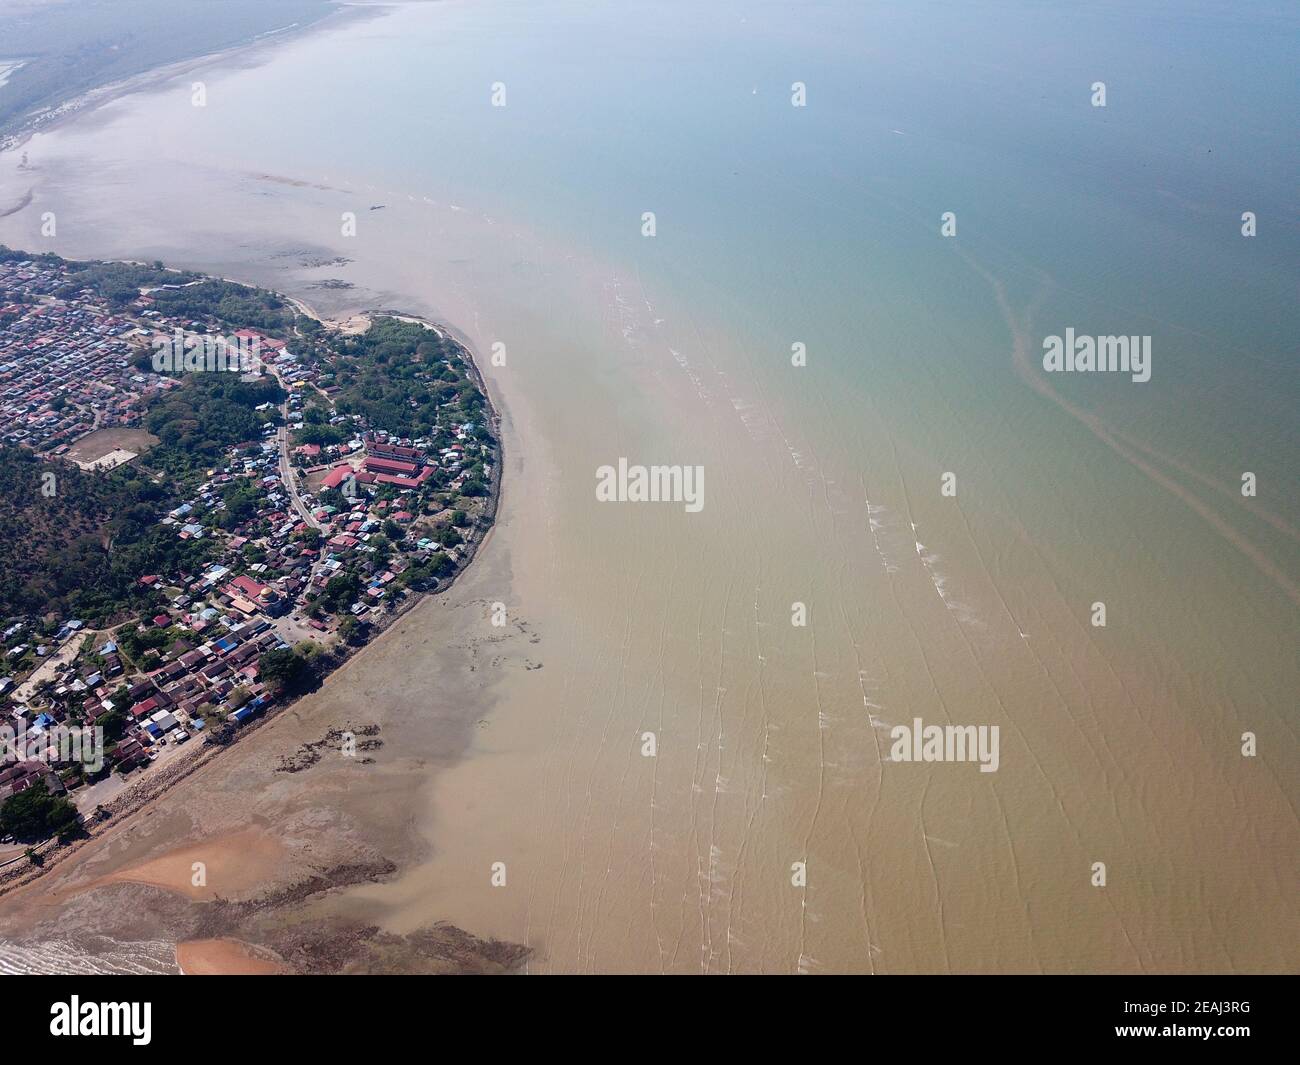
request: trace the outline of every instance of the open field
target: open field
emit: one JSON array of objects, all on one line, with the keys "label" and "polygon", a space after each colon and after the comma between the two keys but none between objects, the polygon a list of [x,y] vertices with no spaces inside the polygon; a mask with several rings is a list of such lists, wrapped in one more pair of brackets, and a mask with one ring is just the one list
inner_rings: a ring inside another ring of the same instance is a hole
[{"label": "open field", "polygon": [[65,456],[85,470],[97,466],[102,469],[111,469],[131,461],[157,444],[159,439],[141,428],[115,427],[93,431],[77,441]]}]

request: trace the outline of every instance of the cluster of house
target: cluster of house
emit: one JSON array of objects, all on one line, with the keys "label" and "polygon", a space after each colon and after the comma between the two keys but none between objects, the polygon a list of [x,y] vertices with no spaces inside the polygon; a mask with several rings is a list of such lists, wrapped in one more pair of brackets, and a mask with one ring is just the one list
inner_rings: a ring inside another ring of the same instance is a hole
[{"label": "cluster of house", "polygon": [[[168,606],[169,619],[195,632],[203,632],[210,619],[193,605],[215,595],[216,605],[250,620],[261,618],[274,621],[285,635],[303,634],[295,622],[320,633],[334,630],[334,623],[307,617],[311,599],[323,592],[333,576],[352,573],[364,592],[348,611],[354,616],[379,611],[393,581],[410,563],[425,560],[438,546],[429,540],[380,563],[372,558],[371,538],[391,521],[403,529],[415,520],[419,505],[417,500],[356,498],[344,500],[346,506],[318,505],[312,509],[312,526],[290,505],[289,492],[280,477],[277,444],[266,440],[236,453],[225,467],[197,486],[191,499],[172,509],[162,523],[174,526],[181,538],[216,538],[222,543],[220,561],[186,585]],[[231,486],[255,490],[253,511],[228,528],[218,523],[226,508],[224,494]]]},{"label": "cluster of house", "polygon": [[[125,729],[109,760],[122,771],[145,766],[215,721],[245,722],[273,701],[258,674],[262,654],[335,633],[345,616],[374,621],[404,593],[401,577],[408,567],[459,562],[458,538],[445,535],[456,512],[436,500],[463,487],[471,466],[492,457],[470,423],[439,430],[435,438],[401,438],[370,428],[360,416],[332,414],[327,421],[351,434],[344,443],[295,447],[287,485],[282,478],[282,433],[268,423],[262,438],[232,447],[219,466],[187,486],[161,522],[181,539],[204,542],[203,562],[189,572],[145,574],[138,583],[154,592],[149,615],[94,635],[35,695],[13,699],[21,673],[0,678],[0,721],[11,720],[31,736],[61,724],[93,725],[112,712]],[[129,317],[110,316],[89,293],[66,300],[50,295],[68,280],[62,267],[0,262],[0,305],[6,283],[41,301],[14,305],[17,316],[0,335],[0,402],[9,403],[6,381],[38,382],[43,386],[14,420],[2,405],[3,427],[27,432],[12,441],[56,453],[108,417],[139,418],[141,392],[165,379],[131,368],[142,337],[168,325],[142,293]],[[303,428],[304,396],[336,393],[328,361],[304,365],[281,343],[244,331],[260,342],[266,362],[288,393],[284,414],[290,430]],[[32,638],[17,618],[0,640],[0,653],[33,667],[63,640],[87,640],[80,621],[66,622],[53,637]],[[54,791],[63,786],[42,760],[2,765],[0,800],[44,778]],[[49,411],[89,409],[94,414],[65,424],[19,416],[37,412],[42,402]],[[95,388],[104,381],[96,406],[81,403],[79,388]],[[49,326],[60,322],[75,322],[66,336]],[[97,359],[114,368],[97,378]],[[3,376],[21,365],[22,377]]]},{"label": "cluster of house", "polygon": [[159,378],[136,370],[131,361],[135,351],[130,339],[141,334],[141,327],[116,314],[89,288],[65,299],[51,294],[68,283],[71,276],[64,267],[26,261],[0,261],[0,317],[8,323],[0,333],[0,443],[27,446],[42,454],[58,456],[67,451],[75,440],[94,429],[135,424],[143,413],[145,393],[160,386]]},{"label": "cluster of house", "polygon": [[[426,537],[380,561],[369,542],[381,530],[407,529],[419,507],[409,489],[396,499],[371,499],[364,493],[343,507],[316,507],[317,533],[293,510],[279,471],[279,449],[273,440],[233,448],[224,467],[214,470],[161,520],[182,538],[207,539],[215,545],[211,561],[194,573],[144,574],[139,585],[157,592],[154,613],[135,622],[139,629],[166,633],[166,644],[138,656],[129,671],[117,643],[107,634],[56,671],[54,681],[36,698],[14,701],[17,676],[0,677],[0,701],[5,719],[31,739],[53,724],[95,725],[106,713],[123,711],[126,732],[110,754],[110,764],[125,772],[150,765],[169,744],[183,743],[212,720],[243,723],[273,701],[259,678],[259,659],[268,650],[289,647],[315,632],[324,636],[337,628],[337,618],[311,610],[311,599],[323,593],[333,576],[354,575],[359,591],[344,612],[362,620],[381,614],[385,600],[400,594],[392,584],[406,568],[443,549]],[[44,639],[32,637],[26,622],[16,619],[2,634],[3,653],[33,665],[66,639],[84,640],[83,623],[70,620]],[[0,800],[42,779],[55,791],[62,789],[46,761],[1,762]],[[221,521],[229,487],[255,488],[253,513],[229,527]],[[388,443],[383,435],[367,439],[382,452]]]},{"label": "cluster of house", "polygon": [[[41,737],[56,726],[95,728],[109,713],[119,712],[121,736],[108,751],[105,764],[126,772],[156,760],[167,744],[183,744],[205,727],[211,715],[241,723],[273,702],[273,697],[258,678],[260,657],[265,651],[286,646],[265,619],[249,620],[235,614],[207,610],[212,616],[204,639],[177,637],[143,661],[141,670],[127,674],[116,641],[108,637],[73,662],[63,666],[42,696],[39,710],[22,701],[8,706],[5,724],[23,740],[25,753],[41,752]],[[56,751],[36,757],[6,759],[0,772],[0,801],[42,779],[53,794],[65,789],[52,763]],[[151,621],[155,625],[170,624],[171,619],[162,614]]]},{"label": "cluster of house", "polygon": [[[126,698],[134,737],[146,754],[151,740],[171,739],[183,742],[188,736],[187,729],[203,729],[205,720],[199,710],[211,705],[220,717],[230,717],[241,723],[274,699],[258,678],[260,656],[266,651],[287,646],[265,619],[246,620],[233,614],[219,615],[219,624],[210,628],[202,641],[177,637],[162,651],[154,668],[128,688]],[[81,705],[88,722],[115,708],[92,697]]]},{"label": "cluster of house", "polygon": [[0,802],[15,794],[23,791],[39,782],[43,782],[49,794],[56,795],[64,793],[66,789],[60,777],[51,765],[38,759],[33,758],[0,763]]}]

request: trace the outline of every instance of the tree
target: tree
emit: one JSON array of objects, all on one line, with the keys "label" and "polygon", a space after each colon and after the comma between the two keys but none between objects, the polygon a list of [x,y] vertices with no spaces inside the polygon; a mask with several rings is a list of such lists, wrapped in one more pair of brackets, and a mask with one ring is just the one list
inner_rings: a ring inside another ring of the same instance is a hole
[{"label": "tree", "polygon": [[349,433],[341,427],[324,424],[316,424],[309,418],[303,428],[296,433],[294,439],[296,444],[312,444],[324,446],[340,443],[348,439]]},{"label": "tree", "polygon": [[11,836],[19,842],[37,842],[48,838],[56,833],[63,834],[78,824],[78,811],[65,797],[51,795],[44,781],[40,781],[9,797],[0,808],[0,836]]},{"label": "tree", "polygon": [[295,655],[299,657],[303,662],[304,666],[310,666],[317,658],[323,654],[323,649],[317,644],[309,640],[304,640],[296,644],[293,650]]},{"label": "tree", "polygon": [[123,710],[115,709],[101,715],[95,722],[97,726],[103,728],[103,735],[105,744],[113,743],[121,739],[127,729],[127,719],[126,714]]},{"label": "tree", "polygon": [[325,607],[335,614],[350,605],[359,593],[360,585],[357,577],[351,573],[339,573],[329,579],[321,597],[321,601]]},{"label": "tree", "polygon": [[303,681],[305,672],[305,662],[291,650],[286,648],[278,648],[263,653],[259,659],[259,679],[277,694],[292,690]]},{"label": "tree", "polygon": [[354,644],[358,642],[361,636],[362,630],[361,624],[355,616],[347,615],[339,622],[338,633],[341,639],[350,644]]}]

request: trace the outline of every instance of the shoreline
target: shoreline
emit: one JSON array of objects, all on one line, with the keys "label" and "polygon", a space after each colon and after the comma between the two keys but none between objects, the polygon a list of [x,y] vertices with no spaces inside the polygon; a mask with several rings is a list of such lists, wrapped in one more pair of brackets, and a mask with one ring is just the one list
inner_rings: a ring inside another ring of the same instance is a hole
[{"label": "shoreline", "polygon": [[331,29],[350,19],[375,18],[391,5],[383,3],[336,2],[334,8],[313,21],[296,23],[261,33],[238,43],[158,66],[87,89],[67,99],[23,116],[14,130],[0,135],[0,154],[21,148],[37,135],[55,130],[69,120],[80,117],[131,94],[156,87],[189,72],[208,66],[217,61],[239,56],[252,57],[261,48],[273,48],[321,29]]},{"label": "shoreline", "polygon": [[[273,294],[293,306],[296,311],[330,328],[341,330],[344,324],[364,315],[368,324],[378,317],[390,317],[417,323],[462,347],[470,377],[486,401],[497,452],[490,477],[484,528],[475,528],[464,540],[460,559],[452,573],[431,590],[408,590],[400,605],[373,623],[375,631],[365,643],[356,647],[341,641],[331,650],[337,657],[336,664],[320,677],[317,685],[241,726],[227,743],[215,744],[205,737],[198,747],[164,766],[157,777],[148,776],[131,782],[121,794],[103,806],[111,814],[105,821],[85,821],[86,834],[65,845],[49,838],[31,848],[42,856],[41,865],[20,865],[24,856],[17,856],[0,866],[0,898],[20,892],[72,859],[82,848],[111,834],[113,829],[129,826],[192,774],[216,761],[222,752],[235,748],[247,737],[284,716],[306,698],[323,692],[347,667],[391,634],[399,621],[418,606],[450,591],[469,569],[495,529],[503,488],[505,448],[501,430],[502,413],[487,387],[473,343],[451,325],[406,312],[375,310],[356,311],[345,319],[325,317],[301,299],[267,287],[232,278],[204,275],[206,279],[220,280]],[[133,263],[128,259],[67,261]],[[169,265],[169,269],[183,271],[189,268]]]},{"label": "shoreline", "polygon": [[189,940],[178,942],[175,947],[176,964],[180,976],[217,975],[280,975],[289,972],[280,962],[265,956],[263,949],[233,938],[218,938]]}]

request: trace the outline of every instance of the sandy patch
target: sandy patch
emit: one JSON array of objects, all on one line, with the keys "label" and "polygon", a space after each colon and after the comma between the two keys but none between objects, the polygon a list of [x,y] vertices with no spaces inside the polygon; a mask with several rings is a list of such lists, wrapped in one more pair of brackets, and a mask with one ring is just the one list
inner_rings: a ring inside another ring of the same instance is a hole
[{"label": "sandy patch", "polygon": [[151,885],[181,894],[196,900],[228,899],[253,893],[265,888],[285,856],[285,849],[279,841],[259,828],[247,828],[231,833],[211,838],[173,850],[159,857],[144,861],[92,881],[84,890],[110,883],[131,882]]},{"label": "sandy patch", "polygon": [[60,667],[74,660],[88,635],[98,635],[98,630],[83,630],[68,635],[55,652],[46,656],[38,667],[11,694],[12,698],[19,702],[24,702],[33,695],[42,682],[54,679]]},{"label": "sandy patch", "polygon": [[341,332],[348,335],[356,335],[363,334],[368,331],[372,323],[371,317],[363,312],[351,316],[346,319],[335,322]]},{"label": "sandy patch", "polygon": [[236,939],[204,939],[181,942],[176,945],[176,961],[183,975],[274,975],[288,972],[287,968],[268,953]]},{"label": "sandy patch", "polygon": [[129,462],[137,457],[137,453],[120,448],[109,452],[97,460],[93,461],[81,461],[77,464],[84,470],[98,469],[103,470],[110,470]]}]

